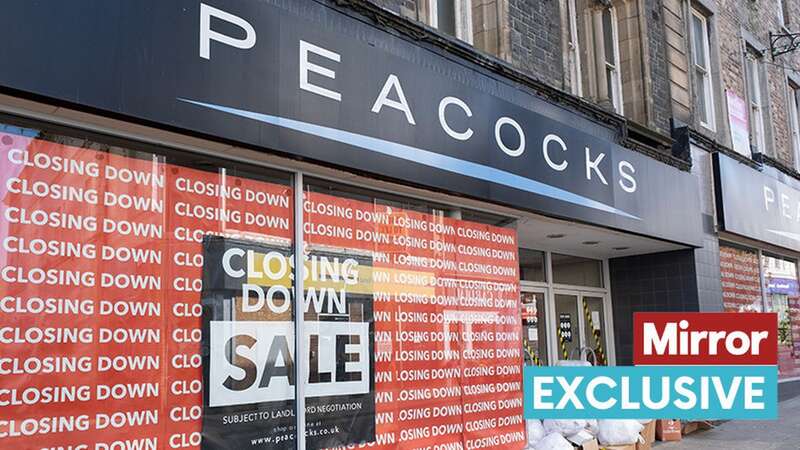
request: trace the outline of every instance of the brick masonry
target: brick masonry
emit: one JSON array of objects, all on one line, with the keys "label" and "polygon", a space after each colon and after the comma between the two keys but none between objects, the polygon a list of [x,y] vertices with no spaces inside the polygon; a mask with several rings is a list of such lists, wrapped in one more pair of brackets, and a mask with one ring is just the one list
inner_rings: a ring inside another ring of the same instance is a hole
[{"label": "brick masonry", "polygon": [[666,40],[664,29],[661,1],[645,1],[645,14],[647,22],[648,32],[647,38],[649,50],[648,58],[652,111],[650,125],[666,135],[670,133],[671,106],[670,95],[670,83],[666,52]]},{"label": "brick masonry", "polygon": [[[743,51],[744,36],[752,36],[760,50],[765,50],[764,69],[768,91],[765,122],[767,145],[766,153],[788,167],[795,166],[788,113],[788,94],[787,75],[800,67],[800,51],[778,57],[773,61],[769,53],[769,33],[781,31],[778,15],[779,0],[704,0],[692,5],[710,14],[712,61],[717,121],[716,131],[712,131],[694,124],[698,131],[727,146],[731,146],[724,91],[729,90],[746,99]],[[475,43],[477,47],[504,59],[520,70],[558,89],[569,91],[569,76],[565,72],[564,40],[568,38],[561,19],[566,2],[554,0],[472,0],[479,24],[485,21],[487,11],[500,11],[500,23],[476,30]],[[670,87],[670,65],[668,61],[668,40],[665,32],[663,0],[648,1],[612,1],[619,11],[637,11],[644,17],[646,41],[640,47],[647,52],[643,59],[645,64],[644,93],[636,106],[625,112],[630,118],[662,134],[669,134],[673,108]],[[424,21],[427,0],[372,0],[377,4],[400,15],[416,20]],[[787,30],[800,31],[800,0],[785,0]],[[683,38],[688,42],[689,34],[686,29]],[[641,112],[645,107],[647,111],[646,118]],[[681,1],[688,12],[687,2]]]},{"label": "brick masonry", "polygon": [[[566,71],[564,44],[568,31],[562,28],[562,16],[567,3],[556,0],[472,0],[473,14],[474,44],[477,49],[505,60],[526,74],[562,91],[567,95],[570,90],[568,75]],[[625,20],[645,23],[646,44],[640,43],[640,27],[631,28],[637,32],[631,45],[637,50],[637,60],[630,66],[623,65],[623,78],[631,75],[634,91],[626,99],[626,117],[664,135],[669,135],[671,110],[668,67],[665,59],[666,48],[661,11],[661,0],[648,1],[627,0],[613,2],[619,13],[633,11],[643,17],[620,17],[620,33],[626,28]],[[403,17],[426,23],[427,11],[427,0],[371,0],[376,4]],[[640,50],[647,50],[643,58]],[[589,61],[582,61],[585,68]],[[644,71],[646,76],[638,75]]]},{"label": "brick masonry", "polygon": [[[764,72],[767,78],[768,102],[765,121],[767,144],[767,153],[789,167],[794,167],[794,161],[788,112],[788,95],[787,74],[792,71],[786,67],[800,67],[800,52],[791,53],[772,59],[769,49],[769,33],[781,31],[778,14],[780,3],[776,0],[755,1],[733,0],[717,0],[718,12],[715,17],[719,35],[720,57],[720,71],[722,83],[721,96],[727,88],[746,100],[743,52],[743,45],[747,35],[754,37],[759,50],[764,50]],[[788,11],[787,27],[795,32],[800,25],[800,0],[785,0]],[[727,143],[730,138],[725,136]]]},{"label": "brick masonry", "polygon": [[562,57],[561,30],[559,4],[556,0],[509,0],[509,26],[511,37],[511,63],[521,70],[547,83],[560,89],[565,89],[562,82],[564,66]]}]

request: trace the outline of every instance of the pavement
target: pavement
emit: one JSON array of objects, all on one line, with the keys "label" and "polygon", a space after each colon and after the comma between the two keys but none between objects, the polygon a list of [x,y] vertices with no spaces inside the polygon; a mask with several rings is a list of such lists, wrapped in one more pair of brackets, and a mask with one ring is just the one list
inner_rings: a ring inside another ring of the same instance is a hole
[{"label": "pavement", "polygon": [[754,450],[800,450],[800,396],[779,403],[779,421],[749,421],[741,420],[725,422],[710,430],[695,432],[684,437],[682,441],[676,442],[657,442],[656,449],[661,450]]}]

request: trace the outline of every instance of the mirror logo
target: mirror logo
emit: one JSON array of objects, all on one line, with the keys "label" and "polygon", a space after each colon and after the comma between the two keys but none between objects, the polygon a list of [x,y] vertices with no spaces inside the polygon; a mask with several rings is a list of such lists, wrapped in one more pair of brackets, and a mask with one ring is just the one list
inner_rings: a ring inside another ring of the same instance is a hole
[{"label": "mirror logo", "polygon": [[526,367],[524,374],[525,417],[531,419],[572,419],[584,417],[603,419],[632,419],[644,417],[680,417],[686,419],[777,419],[777,316],[773,313],[635,313],[634,318],[634,367]]}]

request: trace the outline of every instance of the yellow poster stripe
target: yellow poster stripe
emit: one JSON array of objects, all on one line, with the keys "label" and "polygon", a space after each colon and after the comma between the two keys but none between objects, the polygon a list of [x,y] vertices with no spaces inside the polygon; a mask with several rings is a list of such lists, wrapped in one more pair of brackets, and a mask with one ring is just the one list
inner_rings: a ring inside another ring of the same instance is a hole
[{"label": "yellow poster stripe", "polygon": [[592,332],[594,339],[596,347],[595,348],[597,359],[596,363],[599,365],[605,365],[605,360],[603,347],[601,338],[600,337],[600,331],[594,327],[593,320],[592,320],[590,311],[588,305],[588,303],[584,298],[583,303],[583,307],[589,328]]}]

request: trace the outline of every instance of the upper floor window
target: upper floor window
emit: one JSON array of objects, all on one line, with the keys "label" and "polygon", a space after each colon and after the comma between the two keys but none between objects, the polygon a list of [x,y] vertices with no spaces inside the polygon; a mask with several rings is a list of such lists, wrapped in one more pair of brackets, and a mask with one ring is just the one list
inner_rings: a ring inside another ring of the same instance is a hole
[{"label": "upper floor window", "polygon": [[788,6],[786,0],[777,0],[777,17],[779,25],[783,28],[786,28],[789,21],[789,12],[787,6]]},{"label": "upper floor window", "polygon": [[581,60],[580,55],[581,50],[578,33],[578,16],[576,4],[576,0],[567,0],[569,41],[568,42],[568,59],[567,63],[569,72],[571,93],[577,96],[583,96],[583,92],[581,68]]},{"label": "upper floor window", "polygon": [[[650,10],[641,2],[618,0],[599,2],[595,0],[561,0],[569,5],[574,1],[577,13],[577,32],[580,45],[580,67],[576,67],[580,72],[582,96],[606,109],[613,111],[645,126],[657,126],[658,117],[653,114],[651,95],[653,86],[649,79],[646,62],[650,60],[642,43],[648,37],[642,24],[648,16]],[[561,15],[565,36],[567,32],[567,15]],[[565,64],[569,61],[565,57]]]},{"label": "upper floor window", "polygon": [[713,131],[715,130],[715,115],[713,91],[711,74],[710,53],[708,21],[706,17],[694,9],[691,16],[691,30],[693,71],[695,76],[696,100],[697,113],[701,125]]},{"label": "upper floor window", "polygon": [[623,114],[622,88],[621,84],[620,61],[618,45],[618,37],[616,11],[614,7],[603,8],[599,13],[599,18],[595,15],[595,38],[598,60],[598,75],[602,75],[599,81],[601,98],[608,99],[617,113]]},{"label": "upper floor window", "polygon": [[619,51],[617,33],[617,16],[615,8],[605,8],[603,12],[603,55],[605,66],[607,92],[615,111],[622,114],[622,84],[619,67]]},{"label": "upper floor window", "polygon": [[795,169],[800,170],[800,86],[790,81],[788,85],[788,105],[792,147]]},{"label": "upper floor window", "polygon": [[762,56],[753,51],[747,50],[745,57],[745,71],[747,86],[747,94],[749,106],[749,114],[751,141],[751,148],[753,153],[765,153],[766,149],[765,124],[765,99],[762,88]]},{"label": "upper floor window", "polygon": [[471,0],[429,0],[429,24],[433,27],[445,33],[472,44],[473,40],[472,17],[472,9]]}]

